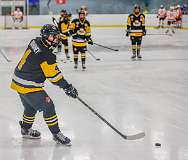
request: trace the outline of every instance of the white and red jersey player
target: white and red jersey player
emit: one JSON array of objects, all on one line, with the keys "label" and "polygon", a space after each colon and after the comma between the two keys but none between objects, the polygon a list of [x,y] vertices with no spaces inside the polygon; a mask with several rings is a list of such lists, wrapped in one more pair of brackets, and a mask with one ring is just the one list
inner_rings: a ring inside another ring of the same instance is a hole
[{"label": "white and red jersey player", "polygon": [[180,5],[177,5],[176,14],[176,26],[177,28],[181,28],[182,26],[182,17],[183,15]]},{"label": "white and red jersey player", "polygon": [[19,9],[21,8],[17,8],[12,14],[13,20],[16,21],[21,22],[23,19],[23,12]]},{"label": "white and red jersey player", "polygon": [[166,10],[163,5],[161,5],[158,11],[157,18],[159,18],[159,23],[158,27],[160,28],[161,26],[163,29],[164,25],[164,21],[166,17]]},{"label": "white and red jersey player", "polygon": [[169,11],[168,9],[166,16],[167,16],[166,19],[167,17],[167,22],[168,28],[166,32],[167,33],[168,33],[170,28],[171,28],[173,34],[174,32],[175,34],[174,28],[173,30],[174,26],[174,25],[176,21],[176,11],[174,7],[172,6],[171,6]]},{"label": "white and red jersey player", "polygon": [[166,17],[166,10],[163,5],[161,5],[158,11],[158,15],[157,15],[159,19],[160,21],[160,19],[164,20]]},{"label": "white and red jersey player", "polygon": [[170,10],[167,11],[166,15],[168,23],[170,22],[173,23],[176,21],[176,10],[175,12],[174,7],[170,7]]}]

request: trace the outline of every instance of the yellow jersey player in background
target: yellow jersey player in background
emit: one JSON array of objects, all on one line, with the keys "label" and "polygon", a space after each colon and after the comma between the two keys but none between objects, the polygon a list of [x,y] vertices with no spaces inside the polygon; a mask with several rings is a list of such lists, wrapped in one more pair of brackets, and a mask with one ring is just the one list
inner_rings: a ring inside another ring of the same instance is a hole
[{"label": "yellow jersey player in background", "polygon": [[133,54],[131,58],[134,60],[136,59],[136,57],[139,59],[143,58],[142,57],[140,53],[141,46],[142,40],[142,36],[146,35],[145,22],[145,18],[144,14],[141,13],[141,9],[139,5],[135,5],[133,13],[128,16],[127,23],[127,31],[126,36],[129,36],[130,34],[130,38],[132,43],[132,52]]},{"label": "yellow jersey player in background", "polygon": [[31,138],[36,139],[40,138],[40,132],[32,129],[32,127],[37,111],[43,111],[43,117],[47,125],[53,136],[53,139],[58,143],[66,145],[70,145],[71,140],[63,135],[59,128],[58,120],[53,102],[43,88],[45,80],[47,79],[55,85],[56,85],[63,89],[67,95],[77,99],[78,94],[77,90],[70,84],[65,80],[63,74],[59,69],[56,62],[56,56],[52,53],[54,49],[58,46],[59,42],[60,34],[59,29],[55,26],[51,24],[47,24],[42,27],[41,32],[41,37],[37,37],[30,42],[23,56],[15,69],[12,79],[11,88],[15,90],[18,94],[24,107],[23,119],[20,123],[21,129],[21,133],[24,138]]},{"label": "yellow jersey player in background", "polygon": [[[66,10],[61,10],[61,17],[59,18],[58,27],[60,31],[61,35],[61,42],[64,46],[64,50],[66,57],[67,60],[71,59],[70,58],[68,47],[68,41],[69,33],[69,29],[71,18],[70,16],[72,16],[68,14]],[[61,52],[62,46],[60,43],[58,46],[58,52]]]},{"label": "yellow jersey player in background", "polygon": [[70,33],[72,36],[72,44],[73,48],[74,60],[75,65],[74,68],[77,69],[78,67],[78,56],[80,52],[81,54],[82,69],[85,70],[86,68],[85,64],[86,62],[86,58],[87,44],[89,44],[93,45],[93,42],[91,38],[91,31],[90,24],[88,20],[86,20],[86,16],[85,11],[81,11],[77,14],[79,14],[79,17],[73,20],[72,20],[69,30],[70,28]]}]

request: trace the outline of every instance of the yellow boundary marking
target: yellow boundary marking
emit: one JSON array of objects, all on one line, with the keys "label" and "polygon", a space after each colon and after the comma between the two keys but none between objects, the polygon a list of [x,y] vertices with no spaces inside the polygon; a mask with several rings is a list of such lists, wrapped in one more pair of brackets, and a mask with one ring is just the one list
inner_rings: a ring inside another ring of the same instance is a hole
[{"label": "yellow boundary marking", "polygon": [[[91,25],[92,28],[126,28],[126,25]],[[38,29],[42,27],[43,26],[29,26],[30,29]],[[157,28],[157,26],[146,26],[146,28],[152,28],[150,29],[154,28]],[[182,28],[180,29],[182,30],[188,30],[188,27],[184,27]],[[1,25],[0,28],[0,29],[4,29]],[[166,26],[165,28],[167,28]]]}]

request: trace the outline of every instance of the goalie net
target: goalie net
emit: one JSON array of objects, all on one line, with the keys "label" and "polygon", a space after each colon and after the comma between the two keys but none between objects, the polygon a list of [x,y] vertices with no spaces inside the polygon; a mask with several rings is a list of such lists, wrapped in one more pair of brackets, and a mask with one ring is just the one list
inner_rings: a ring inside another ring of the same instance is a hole
[{"label": "goalie net", "polygon": [[23,16],[23,19],[19,20],[14,19],[12,16],[8,15],[9,16],[5,16],[4,21],[4,29],[27,29],[28,27],[27,16]]}]

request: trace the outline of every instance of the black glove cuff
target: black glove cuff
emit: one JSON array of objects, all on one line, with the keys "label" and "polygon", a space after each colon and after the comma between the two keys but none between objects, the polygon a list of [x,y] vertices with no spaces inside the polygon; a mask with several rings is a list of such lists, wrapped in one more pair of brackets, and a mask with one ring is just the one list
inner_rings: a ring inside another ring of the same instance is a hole
[{"label": "black glove cuff", "polygon": [[64,79],[63,78],[59,84],[59,87],[65,89],[66,89],[71,85]]}]

